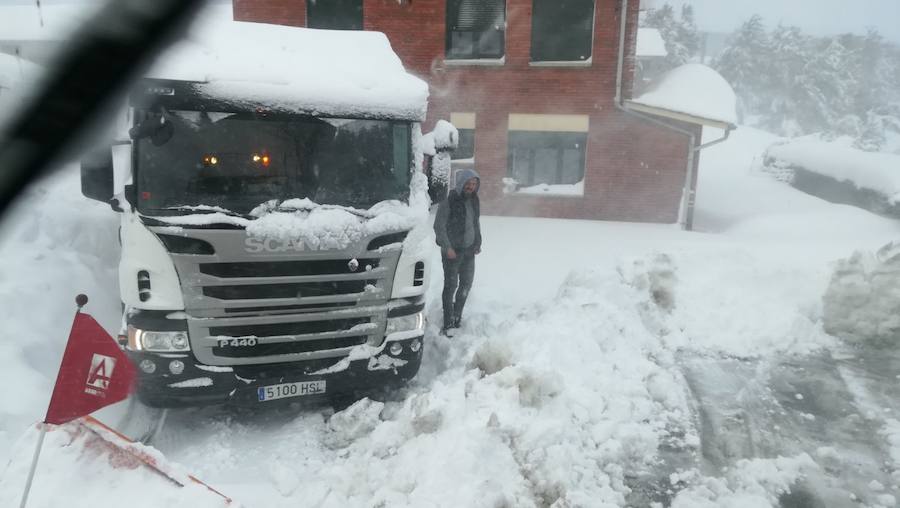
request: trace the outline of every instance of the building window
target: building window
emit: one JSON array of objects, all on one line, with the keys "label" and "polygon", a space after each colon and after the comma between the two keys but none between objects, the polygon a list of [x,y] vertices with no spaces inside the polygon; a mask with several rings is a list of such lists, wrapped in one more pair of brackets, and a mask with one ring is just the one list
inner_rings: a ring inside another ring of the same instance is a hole
[{"label": "building window", "polygon": [[363,0],[307,0],[307,27],[319,29],[352,30],[363,30]]},{"label": "building window", "polygon": [[571,61],[587,61],[591,57],[594,17],[594,0],[533,0],[532,36],[531,41],[531,58],[532,62]]},{"label": "building window", "polygon": [[508,174],[518,188],[540,185],[573,185],[582,181],[584,177],[588,123],[588,117],[584,115],[519,115],[511,114],[510,119],[510,130],[508,138]]},{"label": "building window", "polygon": [[475,121],[476,117],[475,113],[451,113],[450,118],[451,123],[458,129],[459,136],[457,149],[453,153],[453,160],[465,160],[474,158],[475,142]]},{"label": "building window", "polygon": [[506,9],[505,0],[447,0],[447,23],[446,58],[451,59],[497,59],[503,57],[505,52],[505,37]]}]

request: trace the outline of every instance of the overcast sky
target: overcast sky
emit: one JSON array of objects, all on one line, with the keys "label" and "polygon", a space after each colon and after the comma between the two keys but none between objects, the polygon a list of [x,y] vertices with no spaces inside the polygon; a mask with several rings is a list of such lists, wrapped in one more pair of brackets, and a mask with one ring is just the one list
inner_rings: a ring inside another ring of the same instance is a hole
[{"label": "overcast sky", "polygon": [[[702,30],[731,32],[744,21],[754,14],[761,14],[769,27],[780,23],[796,25],[813,34],[822,35],[846,32],[865,33],[866,27],[875,27],[883,36],[900,43],[900,0],[668,0],[668,3],[679,6],[683,3],[693,4],[698,25]],[[667,0],[653,0],[649,3],[664,4]]]},{"label": "overcast sky", "polygon": [[[867,27],[874,27],[887,38],[900,43],[900,0],[639,0],[644,7],[668,3],[677,6],[687,3],[694,5],[698,25],[702,30],[725,32],[730,32],[755,13],[762,15],[767,25],[771,27],[780,23],[796,25],[813,34],[822,35],[846,32],[865,33]],[[65,3],[99,1],[95,0],[42,0],[43,3]],[[34,0],[0,0],[0,5],[11,4],[34,3]]]}]

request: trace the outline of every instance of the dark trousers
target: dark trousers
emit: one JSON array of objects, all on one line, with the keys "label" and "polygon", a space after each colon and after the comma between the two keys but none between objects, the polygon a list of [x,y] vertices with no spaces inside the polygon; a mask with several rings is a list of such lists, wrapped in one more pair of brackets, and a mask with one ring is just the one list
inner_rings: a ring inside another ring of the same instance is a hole
[{"label": "dark trousers", "polygon": [[443,327],[447,328],[460,319],[468,294],[473,282],[475,269],[475,257],[474,248],[456,250],[457,255],[455,259],[448,259],[445,251],[442,255],[442,261],[444,276],[444,284],[442,296],[443,310]]}]

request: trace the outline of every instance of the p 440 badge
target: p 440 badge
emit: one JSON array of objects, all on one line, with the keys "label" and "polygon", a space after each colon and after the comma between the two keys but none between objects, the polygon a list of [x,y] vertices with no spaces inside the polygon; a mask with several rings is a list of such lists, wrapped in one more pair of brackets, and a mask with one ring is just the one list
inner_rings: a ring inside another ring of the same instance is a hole
[{"label": "p 440 badge", "polygon": [[218,347],[250,347],[258,345],[258,339],[255,337],[242,337],[238,338],[221,338],[217,339],[217,343]]}]

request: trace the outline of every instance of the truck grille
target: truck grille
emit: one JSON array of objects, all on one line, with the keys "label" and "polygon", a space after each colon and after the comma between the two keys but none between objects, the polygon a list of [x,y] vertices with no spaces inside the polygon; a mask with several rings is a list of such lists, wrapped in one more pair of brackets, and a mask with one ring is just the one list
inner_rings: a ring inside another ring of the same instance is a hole
[{"label": "truck grille", "polygon": [[248,358],[312,352],[333,350],[363,345],[367,340],[367,336],[356,336],[354,337],[345,337],[334,339],[324,339],[296,342],[290,342],[266,344],[260,344],[250,347],[216,347],[212,348],[214,354],[221,357],[230,358]]},{"label": "truck grille", "polygon": [[[204,263],[199,265],[199,271],[204,274],[225,278],[256,277],[270,277],[343,274],[353,272],[350,268],[351,257],[347,259],[298,261],[242,262],[226,263]],[[379,266],[379,259],[375,258],[357,259],[359,271],[371,270]]]},{"label": "truck grille", "polygon": [[370,323],[370,318],[363,318],[310,321],[286,323],[233,326],[226,326],[210,327],[209,331],[212,336],[244,337],[248,336],[265,337],[299,335],[348,330],[358,325]]},{"label": "truck grille", "polygon": [[[249,252],[245,247],[246,232],[242,230],[208,229],[185,229],[184,237],[206,242],[213,247],[213,254],[171,252],[183,290],[192,350],[199,361],[209,365],[250,366],[274,365],[298,362],[332,362],[346,356],[352,348],[362,344],[378,345],[383,342],[387,316],[387,308],[400,251],[386,246],[402,241],[402,235],[385,237],[374,251],[369,244],[382,237],[364,238],[343,250],[298,252]],[[255,345],[227,345],[221,338],[257,337]]]},{"label": "truck grille", "polygon": [[237,300],[314,297],[362,293],[367,285],[375,286],[376,280],[317,282],[292,284],[239,285],[231,286],[209,286],[202,289],[203,295],[224,300]]}]

